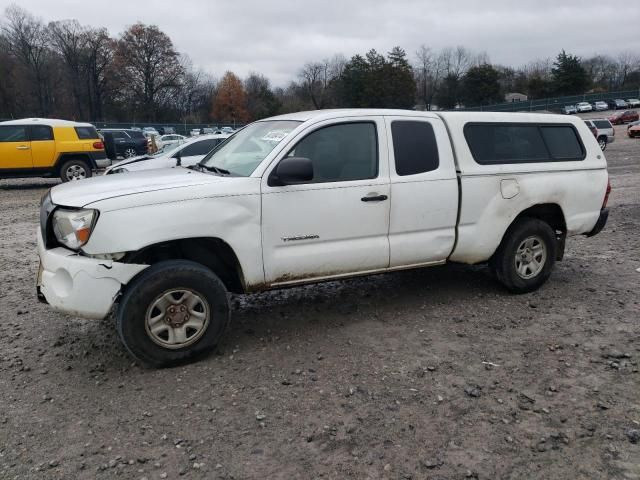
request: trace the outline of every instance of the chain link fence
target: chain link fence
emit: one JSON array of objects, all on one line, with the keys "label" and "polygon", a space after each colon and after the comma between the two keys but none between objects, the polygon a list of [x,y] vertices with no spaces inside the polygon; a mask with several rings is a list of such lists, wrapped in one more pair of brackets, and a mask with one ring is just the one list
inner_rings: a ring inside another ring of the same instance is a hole
[{"label": "chain link fence", "polygon": [[580,102],[587,102],[591,103],[602,100],[619,99],[640,98],[640,89],[623,91],[596,93],[548,98],[524,101],[517,101],[491,105],[465,108],[459,110],[468,111],[510,112],[538,111],[543,110],[559,112],[565,105],[574,105]]}]

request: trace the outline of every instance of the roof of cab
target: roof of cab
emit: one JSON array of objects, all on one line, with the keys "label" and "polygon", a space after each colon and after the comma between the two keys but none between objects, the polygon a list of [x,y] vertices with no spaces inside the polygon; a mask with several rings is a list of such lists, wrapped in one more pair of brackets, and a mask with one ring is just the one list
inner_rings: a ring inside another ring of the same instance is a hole
[{"label": "roof of cab", "polygon": [[483,112],[461,111],[424,111],[393,109],[332,109],[305,111],[286,114],[268,118],[264,120],[282,120],[303,121],[329,119],[339,117],[362,116],[406,116],[428,118],[441,118],[446,121],[459,122],[471,122],[475,121],[494,122],[517,122],[574,123],[578,120],[565,115],[542,113],[514,112]]},{"label": "roof of cab", "polygon": [[93,127],[93,125],[89,123],[72,121],[59,119],[31,118],[25,118],[23,119],[19,119],[1,122],[0,121],[0,125],[44,125],[54,127],[75,127],[79,126],[88,127]]}]

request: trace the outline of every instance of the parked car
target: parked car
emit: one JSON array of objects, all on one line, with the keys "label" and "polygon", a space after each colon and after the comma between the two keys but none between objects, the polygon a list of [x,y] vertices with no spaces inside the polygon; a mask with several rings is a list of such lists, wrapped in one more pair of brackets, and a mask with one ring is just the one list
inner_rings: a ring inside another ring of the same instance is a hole
[{"label": "parked car", "polygon": [[201,135],[197,137],[189,139],[183,143],[163,148],[155,154],[131,158],[115,164],[105,170],[105,175],[161,168],[168,168],[178,166],[178,163],[184,167],[192,166],[200,161],[212,150],[230,136],[227,134],[213,134],[211,135]]},{"label": "parked car", "polygon": [[247,293],[361,275],[456,262],[470,264],[488,263],[498,281],[510,292],[533,292],[549,279],[555,262],[562,259],[567,235],[596,235],[606,225],[609,190],[606,159],[582,119],[546,114],[465,112],[441,113],[378,109],[297,112],[256,122],[235,133],[197,166],[104,176],[71,185],[55,186],[42,200],[37,244],[41,265],[37,281],[38,296],[54,308],[78,316],[98,319],[106,317],[114,306],[118,333],[128,351],[144,365],[172,366],[211,351],[220,340],[230,316],[228,291]]},{"label": "parked car", "polygon": [[596,126],[589,120],[585,120],[585,123],[595,138],[597,138],[598,133],[597,130]]},{"label": "parked car", "polygon": [[191,135],[189,136],[196,136],[200,135],[200,129],[195,128],[191,130],[190,130],[189,134]]},{"label": "parked car", "polygon": [[592,104],[594,112],[595,111],[605,111],[609,109],[609,108],[608,104],[604,101],[597,101]]},{"label": "parked car", "polygon": [[590,112],[594,109],[593,108],[591,104],[587,102],[579,102],[576,106],[577,112],[579,113]]},{"label": "parked car", "polygon": [[59,177],[64,182],[92,177],[92,170],[107,167],[110,163],[105,152],[105,147],[94,126],[88,123],[81,123],[64,120],[30,118],[0,122],[0,178],[35,177]]},{"label": "parked car", "polygon": [[221,133],[226,133],[230,134],[234,133],[235,130],[231,127],[227,126],[223,127],[220,130]]},{"label": "parked car", "polygon": [[566,106],[562,107],[561,113],[566,114],[576,114],[578,113],[575,105],[564,105]]},{"label": "parked car", "polygon": [[175,134],[176,132],[174,127],[167,126],[165,127],[160,127],[158,128],[158,132],[162,135]]},{"label": "parked car", "polygon": [[163,147],[169,145],[175,145],[186,142],[188,138],[184,136],[177,134],[168,134],[166,135],[162,135],[159,139]]},{"label": "parked car", "polygon": [[109,141],[109,137],[113,139],[115,151],[115,156],[120,157],[129,158],[138,155],[146,154],[148,150],[147,140],[142,131],[130,129],[102,129],[98,131],[105,139],[105,141]]},{"label": "parked car", "polygon": [[595,129],[595,136],[600,146],[603,151],[606,149],[607,145],[614,142],[615,138],[615,130],[612,124],[606,119],[594,119],[590,120],[585,120],[585,123]]},{"label": "parked car", "polygon": [[640,138],[640,122],[632,122],[634,123],[630,124],[627,130],[627,133],[630,138]]},{"label": "parked car", "polygon": [[627,104],[629,108],[633,108],[640,107],[640,99],[631,98],[633,99],[627,99]]},{"label": "parked car", "polygon": [[142,130],[143,135],[148,138],[152,136],[160,137],[160,133],[153,127],[143,127]]},{"label": "parked car", "polygon": [[609,99],[611,100],[607,100],[607,101],[609,108],[613,110],[624,109],[628,108],[628,105],[626,101],[622,99]]},{"label": "parked car", "polygon": [[623,112],[617,112],[607,118],[614,125],[627,123],[635,121],[639,119],[638,112],[633,110],[627,110]]}]

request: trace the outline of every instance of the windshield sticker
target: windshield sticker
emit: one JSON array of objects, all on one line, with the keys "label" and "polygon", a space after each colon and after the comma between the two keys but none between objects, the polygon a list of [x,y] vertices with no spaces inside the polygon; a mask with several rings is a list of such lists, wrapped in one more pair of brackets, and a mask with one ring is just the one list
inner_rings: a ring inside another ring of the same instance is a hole
[{"label": "windshield sticker", "polygon": [[277,131],[270,131],[260,139],[266,142],[271,142],[278,143],[284,138],[288,135],[289,131],[283,131],[281,130]]}]

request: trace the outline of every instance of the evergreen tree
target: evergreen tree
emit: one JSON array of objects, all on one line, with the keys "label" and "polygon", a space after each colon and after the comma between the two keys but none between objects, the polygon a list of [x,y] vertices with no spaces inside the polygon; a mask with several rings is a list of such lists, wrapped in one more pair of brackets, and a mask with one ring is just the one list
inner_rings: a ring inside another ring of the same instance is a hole
[{"label": "evergreen tree", "polygon": [[460,92],[460,98],[464,104],[468,107],[498,103],[503,100],[500,90],[499,78],[500,74],[494,67],[488,64],[484,64],[475,67],[471,67],[463,77]]},{"label": "evergreen tree", "polygon": [[563,50],[557,57],[552,70],[553,86],[556,93],[560,95],[570,95],[581,94],[585,92],[589,84],[589,79],[586,71],[582,66],[578,57],[573,55],[568,54]]}]

